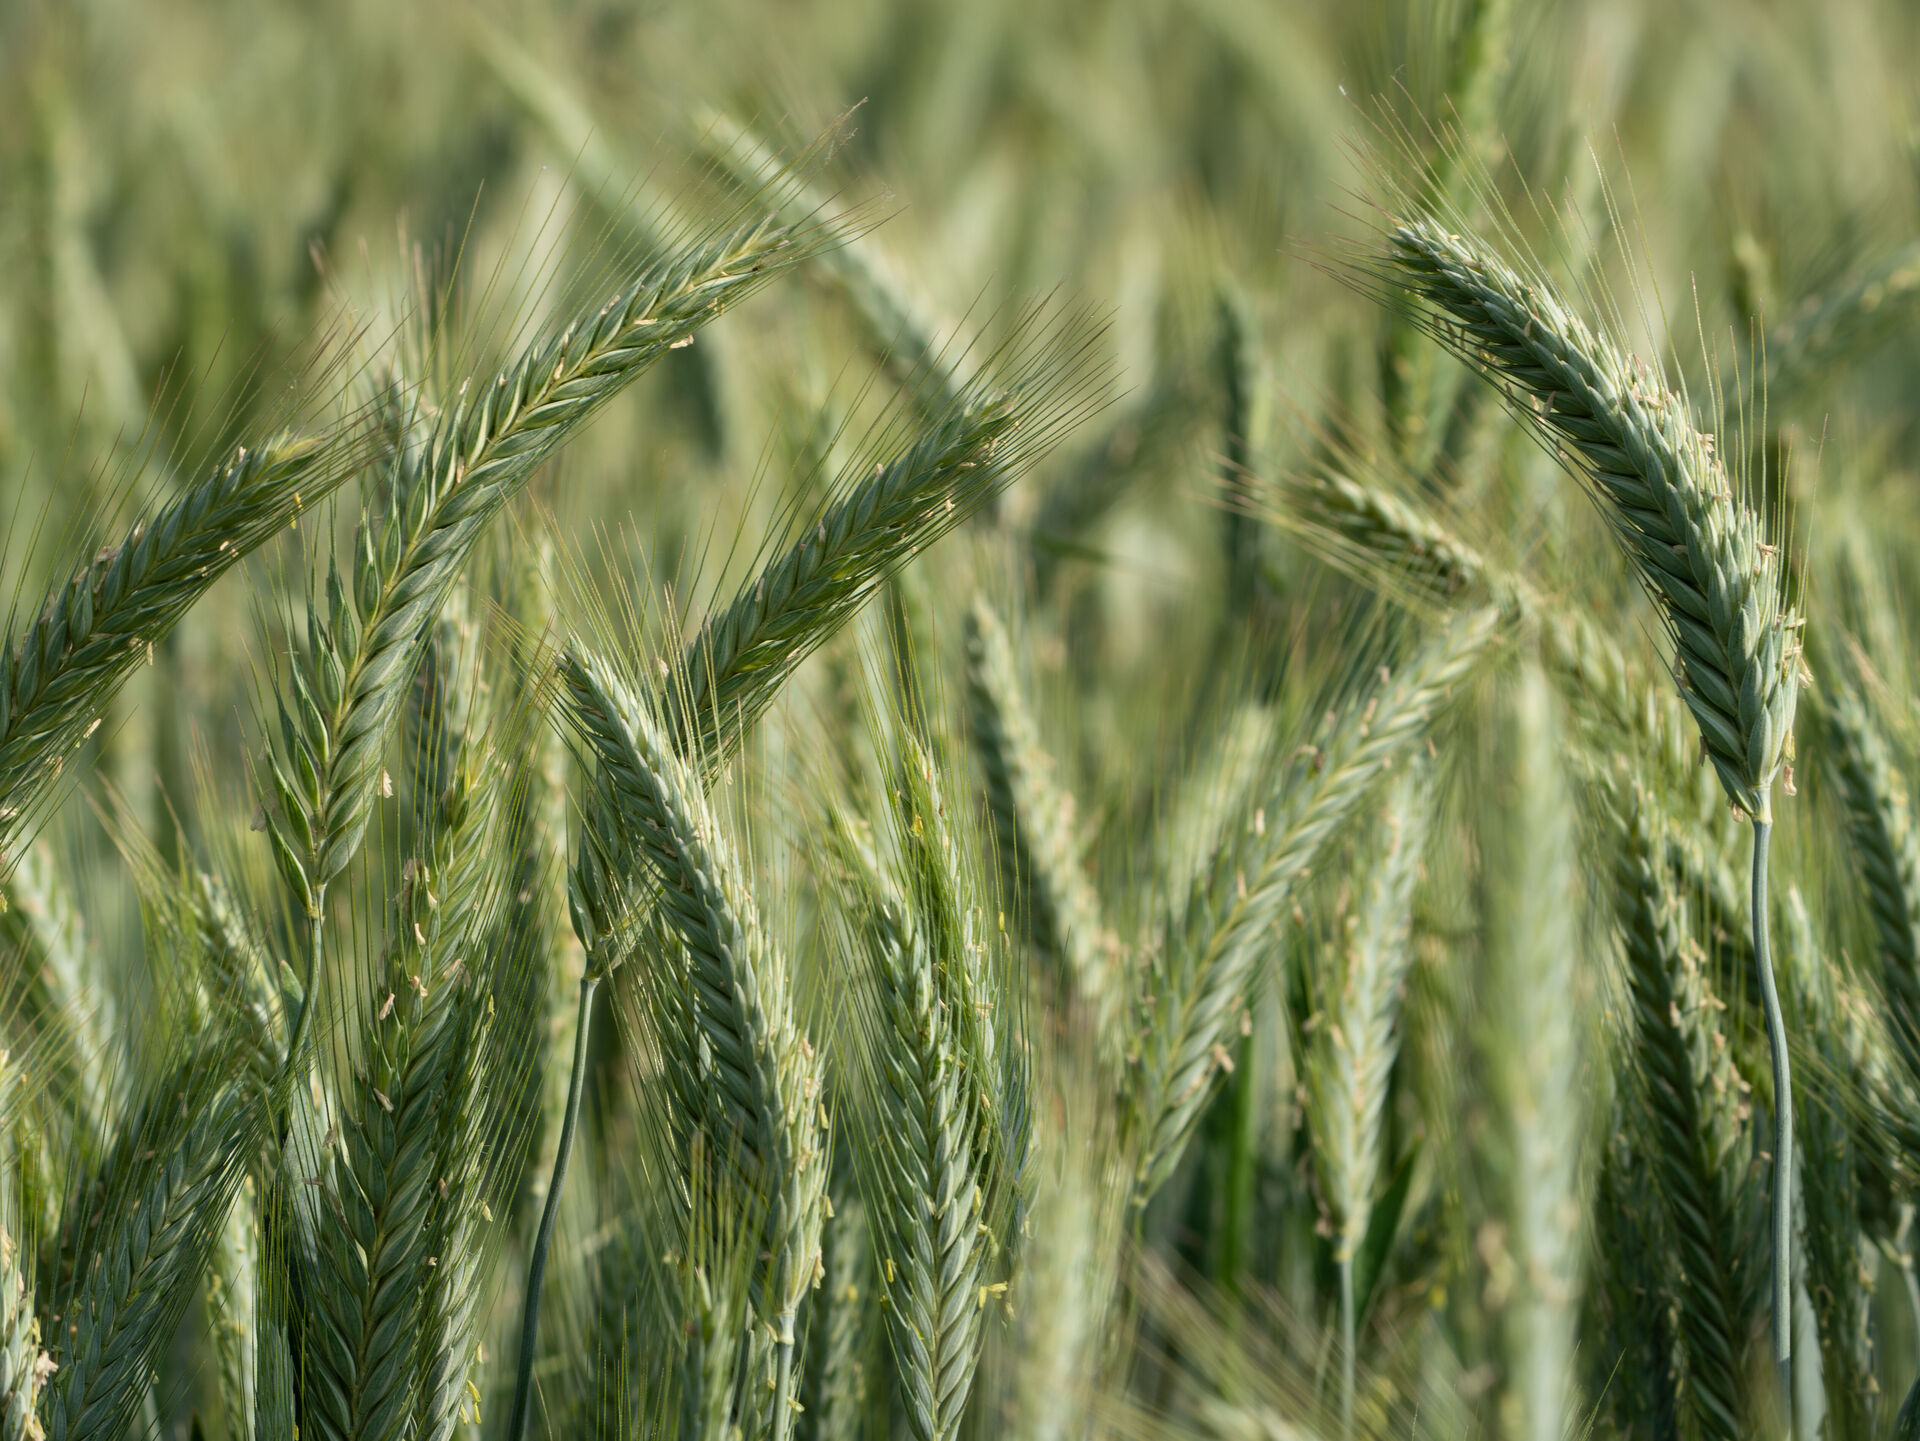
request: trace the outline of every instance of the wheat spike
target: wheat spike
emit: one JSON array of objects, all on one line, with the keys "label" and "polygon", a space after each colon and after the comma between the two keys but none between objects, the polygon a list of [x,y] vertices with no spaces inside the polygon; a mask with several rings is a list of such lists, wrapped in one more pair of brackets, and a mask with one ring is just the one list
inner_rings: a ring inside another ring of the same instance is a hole
[{"label": "wheat spike", "polygon": [[802,1441],[834,1441],[859,1434],[859,1423],[873,1382],[865,1352],[870,1325],[877,1312],[872,1240],[866,1207],[851,1185],[832,1193],[832,1214],[823,1228],[823,1268],[821,1282],[808,1303],[805,1351],[808,1372],[803,1390],[803,1408],[795,1427]]},{"label": "wheat spike", "polygon": [[1920,1079],[1920,843],[1915,837],[1908,795],[1870,712],[1855,689],[1843,685],[1821,710],[1822,728],[1829,738],[1852,851],[1856,857],[1880,955],[1880,978],[1887,997],[1892,1030],[1910,1074]]},{"label": "wheat spike", "polygon": [[291,702],[280,701],[281,752],[267,766],[276,802],[268,828],[279,868],[310,925],[302,983],[311,993],[320,959],[326,888],[355,854],[367,827],[386,743],[435,619],[483,530],[546,460],[619,390],[728,306],[746,298],[826,239],[823,230],[793,231],[759,220],[705,238],[646,270],[603,306],[528,349],[492,382],[461,391],[418,444],[397,454],[386,477],[384,514],[363,518],[355,541],[351,596],[330,568],[324,606],[309,604],[306,654],[290,666]]},{"label": "wheat spike", "polygon": [[342,1143],[314,1159],[328,1186],[327,1203],[307,1208],[303,1281],[308,1297],[309,1374],[306,1380],[306,1426],[324,1438],[378,1438],[411,1435],[436,1441],[449,1431],[467,1363],[462,1301],[480,1239],[465,1225],[483,1138],[472,1134],[472,1076],[484,1047],[492,970],[484,954],[503,868],[495,844],[507,836],[496,754],[478,738],[489,730],[470,621],[456,604],[439,621],[420,664],[407,714],[417,850],[405,865],[387,947],[369,993],[362,1068],[342,1089],[334,1118]]},{"label": "wheat spike", "polygon": [[1668,885],[1656,822],[1642,794],[1625,797],[1614,879],[1615,902],[1626,969],[1640,1123],[1678,1263],[1680,1332],[1688,1358],[1687,1401],[1702,1435],[1729,1438],[1746,1435],[1753,1408],[1740,1380],[1747,1340],[1758,1317],[1763,1288],[1752,1246],[1759,1223],[1748,1182],[1750,1142],[1744,1086],[1728,1056],[1717,1018],[1719,1003],[1709,991],[1679,902]]},{"label": "wheat spike", "polygon": [[679,756],[656,717],[606,661],[575,651],[561,660],[569,717],[596,762],[595,802],[607,809],[624,849],[630,887],[650,877],[658,886],[658,904],[683,944],[687,975],[652,977],[661,1005],[698,1050],[676,1057],[671,1078],[681,1088],[686,1124],[706,1136],[717,1157],[739,1167],[745,1194],[765,1197],[766,1272],[755,1289],[760,1318],[770,1328],[777,1372],[773,1419],[776,1435],[785,1435],[791,1420],[788,1389],[797,1311],[818,1262],[826,1166],[825,1141],[819,1121],[820,1080],[812,1046],[795,1023],[784,957],[762,928],[744,875],[704,797],[697,775]]},{"label": "wheat spike", "polygon": [[1485,939],[1485,1024],[1480,1051],[1497,1116],[1497,1173],[1505,1222],[1505,1244],[1515,1278],[1503,1317],[1507,1435],[1538,1441],[1559,1441],[1577,1400],[1574,1367],[1582,1221],[1579,1179],[1583,1149],[1582,982],[1575,827],[1559,757],[1559,729],[1550,686],[1537,666],[1521,671],[1495,717],[1492,772],[1484,789],[1482,915]]},{"label": "wheat spike", "polygon": [[1333,1256],[1340,1278],[1343,1428],[1351,1431],[1355,1332],[1353,1262],[1369,1223],[1380,1164],[1388,1078],[1398,1050],[1400,998],[1412,956],[1410,941],[1412,894],[1420,872],[1430,817],[1431,770],[1414,762],[1390,784],[1384,809],[1368,852],[1370,864],[1354,914],[1347,919],[1343,939],[1325,949],[1326,967],[1317,979],[1318,1020],[1302,1066],[1306,1122],[1313,1139],[1312,1158],[1333,1229]]},{"label": "wheat spike", "polygon": [[112,694],[149,656],[152,643],[163,637],[226,570],[329,494],[352,473],[348,446],[338,439],[279,436],[236,454],[53,587],[22,633],[0,639],[0,842],[12,838],[48,797],[67,760],[91,733]]},{"label": "wheat spike", "polygon": [[910,740],[898,771],[894,822],[900,850],[898,870],[887,869],[852,818],[837,813],[833,825],[841,905],[859,967],[844,994],[866,1108],[859,1116],[854,1147],[882,1270],[881,1292],[909,1426],[919,1441],[953,1441],[964,1415],[980,1354],[990,1258],[1006,1208],[1021,1184],[1018,1103],[1005,1095],[1003,1019],[990,1019],[996,998],[976,953],[985,948],[962,857],[947,824],[931,758]]},{"label": "wheat spike", "polygon": [[865,604],[885,578],[915,554],[974,514],[1085,413],[1094,399],[1092,334],[1072,319],[1050,328],[1006,362],[1004,384],[976,386],[924,425],[902,449],[866,472],[845,476],[832,501],[794,527],[789,548],[766,564],[726,607],[708,618],[680,661],[684,684],[669,696],[673,729],[684,754],[700,754],[710,766],[724,757],[772,700],[797,665]]},{"label": "wheat spike", "polygon": [[23,1018],[32,1033],[45,1037],[44,1066],[56,1076],[60,1094],[82,1126],[91,1127],[107,1105],[115,1060],[112,1000],[89,961],[85,923],[50,843],[44,836],[22,851],[0,891],[6,906],[0,913],[0,955],[19,966],[26,983]]},{"label": "wheat spike", "polygon": [[1005,628],[984,597],[976,598],[969,613],[967,636],[967,689],[973,741],[984,778],[1004,893],[1037,952],[1061,970],[1065,994],[1087,1010],[1096,1036],[1109,1043],[1118,1003],[1115,969],[1117,942],[1104,925],[1101,903],[1084,868],[1074,827],[1073,799],[1054,777],[1054,763],[1042,746],[1020,682]]},{"label": "wheat spike", "polygon": [[1788,1046],[1767,943],[1766,887],[1774,779],[1792,755],[1792,724],[1802,672],[1800,618],[1788,603],[1786,563],[1746,496],[1737,492],[1709,437],[1696,429],[1686,402],[1617,345],[1589,329],[1542,284],[1528,281],[1495,256],[1425,217],[1394,226],[1389,242],[1393,274],[1428,307],[1435,336],[1504,384],[1513,407],[1587,483],[1659,612],[1676,651],[1675,680],[1727,795],[1753,824],[1751,917],[1774,1082],[1773,1263],[1773,1342],[1781,1396],[1791,1397],[1792,1289],[1792,1095]]},{"label": "wheat spike", "polygon": [[259,1235],[259,1218],[251,1181],[240,1186],[214,1247],[205,1282],[208,1323],[216,1359],[221,1402],[230,1435],[240,1441],[255,1435],[258,1399],[258,1353],[254,1338]]},{"label": "wheat spike", "polygon": [[132,1419],[160,1346],[173,1336],[232,1204],[255,1116],[244,1089],[227,1073],[226,1038],[215,1032],[205,1051],[169,1072],[125,1125],[98,1165],[97,1177],[106,1199],[99,1211],[83,1210],[62,1247],[79,1271],[74,1290],[54,1307],[68,1320],[55,1348],[60,1368],[43,1394],[41,1414],[48,1441],[80,1441],[115,1433]]},{"label": "wheat spike", "polygon": [[1784,602],[1785,570],[1777,548],[1766,543],[1761,520],[1735,489],[1709,438],[1696,429],[1684,400],[1572,314],[1544,285],[1529,282],[1483,248],[1424,217],[1395,226],[1390,238],[1392,263],[1403,284],[1434,309],[1434,333],[1466,359],[1483,365],[1513,388],[1517,406],[1591,485],[1605,515],[1660,610],[1676,648],[1681,692],[1729,798],[1756,821],[1771,821],[1770,789],[1788,751],[1800,673],[1798,617]]}]

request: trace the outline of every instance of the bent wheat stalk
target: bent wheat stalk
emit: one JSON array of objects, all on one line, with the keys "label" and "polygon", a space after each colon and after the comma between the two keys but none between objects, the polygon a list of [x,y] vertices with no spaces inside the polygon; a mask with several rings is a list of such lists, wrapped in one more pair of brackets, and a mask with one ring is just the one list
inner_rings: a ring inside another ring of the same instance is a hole
[{"label": "bent wheat stalk", "polygon": [[1751,921],[1774,1076],[1773,1225],[1773,1342],[1783,1395],[1791,1379],[1792,1114],[1787,1042],[1767,944],[1766,886],[1773,780],[1791,758],[1791,731],[1801,674],[1799,616],[1788,602],[1786,569],[1778,546],[1768,542],[1761,518],[1722,465],[1711,437],[1695,428],[1687,402],[1614,342],[1576,318],[1543,281],[1525,278],[1484,247],[1424,216],[1396,225],[1390,234],[1388,277],[1416,297],[1435,338],[1500,383],[1515,411],[1588,486],[1668,628],[1680,696],[1699,725],[1704,750],[1732,801],[1752,822]]}]

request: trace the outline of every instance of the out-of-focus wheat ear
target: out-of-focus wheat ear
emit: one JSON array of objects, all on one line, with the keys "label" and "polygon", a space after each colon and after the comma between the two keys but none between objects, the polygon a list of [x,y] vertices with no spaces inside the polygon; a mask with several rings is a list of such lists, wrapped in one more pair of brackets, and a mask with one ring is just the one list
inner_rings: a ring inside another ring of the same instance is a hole
[{"label": "out-of-focus wheat ear", "polygon": [[785,546],[726,606],[708,617],[683,655],[667,699],[672,728],[683,755],[699,755],[708,767],[722,762],[803,659],[839,629],[905,561],[972,516],[1099,403],[1102,387],[1096,350],[1097,328],[1071,314],[1033,326],[1033,339],[1022,342],[955,402],[914,429],[901,447],[841,477],[827,503],[797,521],[770,547]]},{"label": "out-of-focus wheat ear", "polygon": [[797,1310],[818,1269],[827,1161],[819,1070],[813,1047],[796,1023],[785,958],[760,921],[748,878],[705,798],[697,771],[682,759],[661,721],[607,660],[575,650],[561,658],[561,678],[569,722],[596,764],[592,804],[608,808],[624,851],[624,885],[637,891],[648,878],[657,884],[658,907],[684,943],[691,972],[683,986],[667,977],[653,978],[661,1008],[681,1010],[699,1050],[676,1058],[669,1068],[688,1129],[683,1145],[704,1134],[718,1163],[738,1170],[737,1190],[765,1198],[764,1269],[754,1288],[758,1319],[770,1331],[773,1354],[772,1432],[778,1439],[790,1434],[792,1368]]},{"label": "out-of-focus wheat ear", "polygon": [[1256,700],[1241,701],[1222,718],[1216,731],[1199,746],[1189,769],[1176,786],[1153,838],[1160,882],[1166,903],[1177,911],[1194,895],[1217,850],[1238,819],[1246,796],[1258,782],[1280,733],[1279,719],[1272,704]]},{"label": "out-of-focus wheat ear", "polygon": [[[309,603],[306,646],[290,661],[288,693],[279,700],[279,749],[267,759],[269,833],[277,864],[308,924],[302,984],[311,997],[321,959],[326,889],[357,852],[368,823],[389,739],[433,624],[482,532],[543,464],[620,390],[730,305],[739,303],[833,237],[823,218],[798,228],[776,225],[761,210],[745,222],[711,230],[634,276],[606,302],[532,345],[490,382],[477,377],[462,386],[435,419],[420,415],[408,429],[421,439],[394,456],[379,490],[384,504],[361,518],[345,582],[330,564],[324,594]],[[301,1007],[290,1062],[296,1062],[311,1006]],[[779,196],[771,191],[760,200],[777,207]]]},{"label": "out-of-focus wheat ear", "polygon": [[908,564],[894,571],[885,582],[879,602],[890,655],[899,717],[925,745],[945,740],[947,728],[946,708],[942,703],[942,662],[936,618],[936,592],[926,567]]},{"label": "out-of-focus wheat ear", "polygon": [[1353,1263],[1368,1230],[1381,1161],[1388,1081],[1399,1046],[1401,998],[1412,957],[1410,942],[1413,892],[1421,870],[1431,818],[1434,777],[1430,767],[1408,764],[1390,785],[1376,826],[1362,854],[1367,868],[1354,911],[1346,919],[1342,936],[1322,950],[1320,973],[1315,978],[1317,1024],[1311,1034],[1302,1068],[1304,1119],[1312,1140],[1311,1155],[1333,1235],[1333,1258],[1338,1276],[1343,1433],[1351,1434],[1356,1333]]},{"label": "out-of-focus wheat ear", "polygon": [[[569,1071],[562,1059],[573,1022],[585,959],[581,943],[567,923],[566,870],[568,811],[568,758],[564,736],[556,725],[535,722],[525,732],[525,763],[530,770],[520,825],[524,840],[509,908],[508,925],[546,958],[545,1033],[539,1044],[544,1063],[539,1066],[540,1106],[536,1144],[527,1167],[522,1206],[538,1201],[551,1168],[565,1109]],[[556,639],[554,537],[544,526],[530,540],[514,573],[507,603],[513,615],[513,668],[521,705],[535,705],[548,668],[543,663],[544,652]]]},{"label": "out-of-focus wheat ear", "polygon": [[1074,819],[1074,797],[1056,780],[1056,765],[1042,745],[1003,624],[984,597],[977,597],[969,613],[967,635],[967,693],[971,738],[984,782],[1003,894],[1028,941],[1057,971],[1062,1006],[1086,1015],[1098,1047],[1112,1048],[1120,995],[1117,961],[1118,940],[1105,925],[1101,903],[1083,864]]},{"label": "out-of-focus wheat ear", "polygon": [[1580,1178],[1585,1133],[1582,1017],[1590,1014],[1581,959],[1581,892],[1574,821],[1560,757],[1562,731],[1550,685],[1538,667],[1527,666],[1514,679],[1495,716],[1490,774],[1480,788],[1484,973],[1480,1059],[1494,1113],[1495,1183],[1513,1277],[1502,1314],[1503,1434],[1526,1441],[1559,1441],[1578,1402],[1575,1329],[1583,1233]]},{"label": "out-of-focus wheat ear", "polygon": [[112,998],[90,967],[83,919],[48,840],[43,837],[24,849],[0,886],[0,958],[17,967],[26,984],[22,1018],[34,1034],[46,1037],[40,1063],[56,1072],[52,1083],[83,1125],[93,1125],[110,1101],[107,1089],[114,1066]]},{"label": "out-of-focus wheat ear", "polygon": [[1893,1035],[1910,1076],[1920,1083],[1920,839],[1916,839],[1907,790],[1867,704],[1856,689],[1842,681],[1824,700],[1818,717],[1838,782],[1851,850],[1857,862],[1880,956],[1879,977],[1886,996]]},{"label": "out-of-focus wheat ear", "polygon": [[1285,771],[1278,791],[1241,818],[1195,883],[1186,905],[1167,927],[1131,1024],[1128,1129],[1136,1160],[1135,1201],[1143,1205],[1175,1167],[1255,986],[1261,984],[1260,961],[1271,952],[1271,929],[1331,841],[1360,812],[1382,778],[1428,740],[1441,707],[1475,669],[1499,630],[1499,613],[1490,609],[1460,616],[1395,674],[1336,715],[1315,744],[1303,745]]},{"label": "out-of-focus wheat ear", "polygon": [[209,1332],[213,1347],[226,1434],[235,1441],[245,1441],[256,1434],[258,1385],[258,1353],[255,1342],[257,1268],[259,1264],[260,1220],[252,1181],[241,1183],[215,1243],[204,1283]]},{"label": "out-of-focus wheat ear", "polygon": [[0,843],[8,842],[32,824],[49,800],[68,759],[99,725],[109,699],[194,603],[227,569],[331,493],[354,471],[354,444],[345,435],[305,438],[282,435],[235,454],[54,585],[20,632],[0,638]]},{"label": "out-of-focus wheat ear", "polygon": [[257,1148],[259,1119],[226,1036],[217,1029],[193,1039],[196,1050],[164,1068],[129,1112],[94,1167],[78,1178],[76,1193],[88,1203],[72,1207],[59,1250],[71,1281],[48,1309],[63,1316],[61,1333],[50,1337],[60,1368],[43,1393],[41,1414],[48,1441],[77,1441],[121,1432],[139,1407],[161,1347],[174,1336],[232,1205],[245,1158]]},{"label": "out-of-focus wheat ear", "polygon": [[823,1273],[807,1304],[806,1377],[801,1393],[802,1410],[794,1426],[800,1441],[852,1441],[860,1435],[860,1422],[876,1379],[867,1364],[867,1338],[879,1316],[872,1240],[865,1204],[851,1185],[843,1191],[836,1187],[822,1237]]},{"label": "out-of-focus wheat ear", "polygon": [[1249,297],[1237,284],[1222,280],[1216,299],[1220,330],[1218,365],[1225,400],[1221,482],[1229,502],[1224,509],[1222,542],[1227,564],[1226,593],[1228,620],[1245,619],[1262,582],[1261,547],[1262,527],[1253,508],[1244,502],[1260,471],[1268,464],[1273,431],[1272,380],[1257,315]]},{"label": "out-of-focus wheat ear", "polygon": [[1732,1065],[1718,1019],[1722,1006],[1708,988],[1682,906],[1668,884],[1658,819],[1637,787],[1616,799],[1620,814],[1612,882],[1629,1005],[1633,1090],[1653,1176],[1678,1265],[1679,1329],[1687,1360],[1687,1403],[1702,1436],[1733,1438],[1748,1435],[1758,1413],[1746,1368],[1746,1345],[1760,1318],[1765,1285],[1758,1248],[1759,1218],[1750,1175],[1752,1146],[1747,1088]]},{"label": "out-of-focus wheat ear", "polygon": [[1856,1085],[1858,1058],[1852,1053],[1829,962],[1822,953],[1809,912],[1797,888],[1789,887],[1782,901],[1782,956],[1790,1016],[1796,1021],[1816,1067],[1799,1110],[1802,1214],[1806,1290],[1817,1322],[1821,1354],[1821,1383],[1831,1435],[1870,1435],[1876,1397],[1869,1312],[1871,1294],[1862,1275],[1861,1162],[1854,1140],[1848,1088]]},{"label": "out-of-focus wheat ear", "polygon": [[[1604,1397],[1608,1414],[1622,1434],[1677,1437],[1683,1434],[1682,1357],[1675,1333],[1674,1280],[1663,1217],[1646,1179],[1648,1166],[1639,1114],[1631,1099],[1616,1097],[1593,1194],[1595,1285],[1591,1294],[1602,1329],[1593,1366],[1591,1392]],[[1606,1384],[1622,1373],[1635,1378],[1631,1387]]]},{"label": "out-of-focus wheat ear", "polygon": [[1005,1384],[1004,1411],[1008,1433],[1034,1441],[1067,1441],[1085,1434],[1087,1420],[1125,1352],[1120,1305],[1128,1207],[1126,1164],[1103,1108],[1108,1076],[1088,1067],[1082,1075],[1059,1077],[1060,1106],[1036,1118],[1036,1150],[1042,1157],[1020,1270],[1011,1290],[1013,1325],[993,1334],[1010,1375]]},{"label": "out-of-focus wheat ear", "polygon": [[1920,294],[1920,243],[1910,243],[1893,250],[1825,294],[1807,297],[1768,334],[1764,354],[1764,394],[1770,409],[1784,414],[1795,408],[1796,402],[1818,391],[1835,371],[1898,328]]},{"label": "out-of-focus wheat ear", "polygon": [[[843,294],[874,353],[884,359],[902,383],[918,394],[924,407],[936,413],[954,404],[973,381],[979,364],[970,344],[928,299],[901,277],[874,237],[857,233],[820,253],[815,262]],[[747,127],[720,111],[706,110],[696,116],[695,125],[705,149],[738,183],[758,190],[781,166],[778,156]],[[783,213],[793,219],[823,212],[830,202],[810,185],[793,187]]]},{"label": "out-of-focus wheat ear", "polygon": [[9,1229],[0,1224],[0,1441],[42,1441],[44,1433],[39,1414],[40,1392],[52,1374],[55,1362],[41,1347],[40,1325],[36,1312],[34,1292],[28,1284],[27,1259]]}]

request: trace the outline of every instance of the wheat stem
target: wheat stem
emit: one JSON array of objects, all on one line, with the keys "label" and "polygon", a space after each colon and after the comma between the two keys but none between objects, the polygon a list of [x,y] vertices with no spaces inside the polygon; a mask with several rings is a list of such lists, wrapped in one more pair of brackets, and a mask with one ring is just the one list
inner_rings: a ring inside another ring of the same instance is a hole
[{"label": "wheat stem", "polygon": [[546,1198],[528,1266],[515,1386],[507,1433],[509,1441],[524,1441],[531,1402],[533,1364],[537,1349],[540,1303],[549,1251],[576,1133],[587,1071],[587,1046],[593,998],[599,978],[591,974],[582,977],[567,1099]]},{"label": "wheat stem", "polygon": [[1767,874],[1772,825],[1757,818],[1753,823],[1751,915],[1756,969],[1764,1006],[1775,1097],[1771,1234],[1772,1254],[1772,1336],[1781,1397],[1785,1404],[1789,1434],[1792,1428],[1791,1352],[1792,1340],[1792,1108],[1787,1037],[1771,960],[1768,935]]}]

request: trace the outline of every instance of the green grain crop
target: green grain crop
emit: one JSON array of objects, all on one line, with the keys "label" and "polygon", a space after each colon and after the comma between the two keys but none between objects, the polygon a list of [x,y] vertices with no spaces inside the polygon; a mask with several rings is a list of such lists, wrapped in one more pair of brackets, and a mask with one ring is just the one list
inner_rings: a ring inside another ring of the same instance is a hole
[{"label": "green grain crop", "polygon": [[1900,4],[1484,0],[821,3],[223,6],[195,0],[0,6],[0,1441],[627,1441],[1358,1441],[1920,1436],[1920,727],[1916,89],[1920,28]]}]

